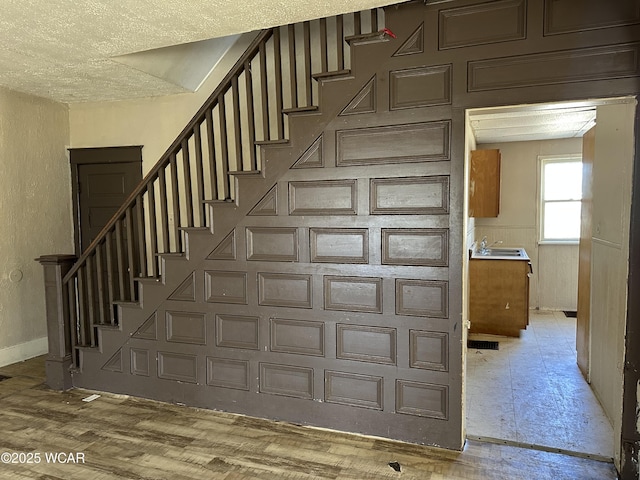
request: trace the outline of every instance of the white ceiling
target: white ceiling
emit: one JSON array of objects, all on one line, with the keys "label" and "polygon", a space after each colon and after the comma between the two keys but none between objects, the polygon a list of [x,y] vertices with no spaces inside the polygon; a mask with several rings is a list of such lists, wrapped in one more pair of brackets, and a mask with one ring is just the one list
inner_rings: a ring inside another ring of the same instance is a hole
[{"label": "white ceiling", "polygon": [[574,102],[559,104],[547,104],[470,110],[469,117],[470,123],[477,143],[481,144],[550,139],[571,138],[580,137],[595,124],[596,108],[594,102]]},{"label": "white ceiling", "polygon": [[187,90],[177,82],[168,81],[113,59],[122,55],[262,29],[269,27],[392,4],[398,0],[322,0],[311,2],[307,0],[140,0],[123,1],[101,0],[0,0],[0,86],[66,103],[114,100],[179,93]]}]

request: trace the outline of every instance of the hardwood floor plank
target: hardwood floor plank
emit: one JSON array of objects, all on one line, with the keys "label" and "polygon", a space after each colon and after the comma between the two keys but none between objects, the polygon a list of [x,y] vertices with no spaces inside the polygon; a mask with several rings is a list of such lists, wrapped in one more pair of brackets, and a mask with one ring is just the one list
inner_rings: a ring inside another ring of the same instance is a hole
[{"label": "hardwood floor plank", "polygon": [[[82,452],[86,463],[0,464],[0,479],[76,480],[154,479],[189,480],[198,479],[245,480],[249,479],[308,480],[329,479],[333,480],[402,479],[430,480],[461,479],[467,480],[508,479],[601,480],[616,479],[612,464],[575,457],[469,440],[463,452],[458,452],[271,421],[103,393],[91,403],[81,401],[93,392],[77,390],[62,393],[49,390],[43,384],[43,358],[38,358],[1,369],[15,376],[0,383],[0,452]],[[401,469],[399,473],[389,466],[389,462],[398,462]]]}]

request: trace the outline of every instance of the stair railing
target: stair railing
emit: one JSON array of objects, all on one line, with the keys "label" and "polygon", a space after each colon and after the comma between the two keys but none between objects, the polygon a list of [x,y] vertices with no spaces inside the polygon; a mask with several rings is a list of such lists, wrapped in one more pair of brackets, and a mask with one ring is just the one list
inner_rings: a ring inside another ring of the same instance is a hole
[{"label": "stair railing", "polygon": [[205,212],[207,202],[231,201],[235,195],[229,172],[260,170],[260,144],[285,140],[287,132],[285,114],[296,111],[313,110],[318,94],[316,79],[326,75],[347,72],[350,64],[349,38],[378,32],[384,19],[382,8],[366,11],[320,19],[261,31],[196,114],[107,224],[62,279],[59,303],[66,324],[64,329],[73,364],[78,365],[77,347],[97,347],[96,326],[119,324],[116,304],[138,302],[137,281],[160,276],[158,255],[184,252],[183,230],[191,228],[212,228]]}]

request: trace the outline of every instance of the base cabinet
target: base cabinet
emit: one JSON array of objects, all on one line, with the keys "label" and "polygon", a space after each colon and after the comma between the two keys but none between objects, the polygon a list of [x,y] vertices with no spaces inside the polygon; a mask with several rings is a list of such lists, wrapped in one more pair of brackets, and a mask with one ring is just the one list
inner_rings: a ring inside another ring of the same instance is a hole
[{"label": "base cabinet", "polygon": [[469,264],[470,286],[470,311],[471,333],[481,333],[519,337],[521,329],[526,329],[529,322],[529,279],[531,272],[531,263],[527,260],[505,260],[471,259]]}]

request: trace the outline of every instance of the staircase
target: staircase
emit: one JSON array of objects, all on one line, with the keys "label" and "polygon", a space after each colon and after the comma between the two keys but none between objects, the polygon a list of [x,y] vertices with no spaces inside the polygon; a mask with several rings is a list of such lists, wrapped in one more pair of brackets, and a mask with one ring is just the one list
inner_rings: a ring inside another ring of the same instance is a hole
[{"label": "staircase", "polygon": [[356,79],[351,63],[352,48],[356,45],[385,41],[389,38],[382,28],[384,17],[383,9],[364,11],[261,31],[209,98],[102,231],[62,279],[62,294],[74,370],[82,373],[86,357],[98,352],[109,354],[119,340],[132,334],[163,299],[176,288],[175,279],[182,278],[180,264],[205,256],[232,231],[234,220],[247,213],[274,184],[279,175],[292,165],[284,157],[295,160],[314,141],[322,126],[336,114],[333,104],[323,105],[323,94],[343,90],[347,101]]}]

